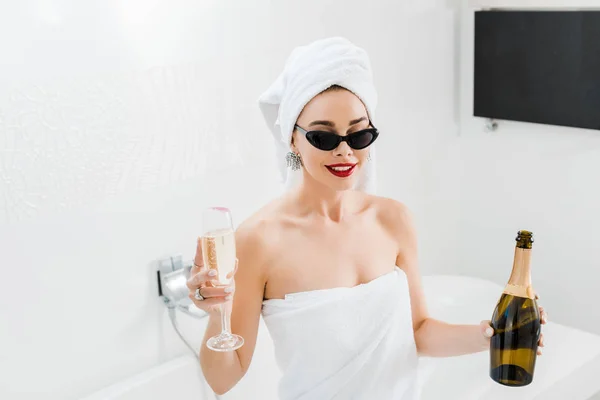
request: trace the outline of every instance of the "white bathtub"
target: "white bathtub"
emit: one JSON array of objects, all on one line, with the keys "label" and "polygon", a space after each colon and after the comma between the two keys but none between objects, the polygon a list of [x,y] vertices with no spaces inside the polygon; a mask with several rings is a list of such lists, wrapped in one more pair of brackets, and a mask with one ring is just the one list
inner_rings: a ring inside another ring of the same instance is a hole
[{"label": "white bathtub", "polygon": [[[538,358],[534,379],[530,385],[520,388],[513,388],[500,385],[492,381],[488,375],[489,352],[484,352],[459,357],[440,359],[421,358],[423,386],[423,400],[455,399],[466,400],[498,400],[503,399],[520,400],[587,400],[594,394],[600,392],[600,336],[549,321],[543,328],[545,340],[544,355]],[[490,318],[503,287],[494,283],[481,279],[457,276],[429,276],[424,278],[425,291],[432,317],[454,323],[477,323],[481,320]]]},{"label": "white bathtub", "polygon": [[124,400],[149,400],[178,399],[213,400],[217,398],[204,382],[201,376],[201,371],[195,358],[190,354],[173,360],[103,389],[82,399],[89,400],[103,400],[107,399]]},{"label": "white bathtub", "polygon": [[[513,400],[585,400],[600,391],[600,379],[596,378],[600,370],[600,336],[591,334],[555,323],[549,322],[543,329],[547,346],[544,350],[544,355],[538,359],[534,382],[525,388],[510,388],[495,383],[488,377],[488,352],[458,357],[440,359],[422,358],[420,367],[423,390],[423,400],[492,400],[509,398]],[[217,398],[202,380],[199,367],[194,357],[189,354],[176,359],[106,388],[80,400],[176,400],[213,400]],[[424,283],[426,294],[432,316],[453,323],[477,323],[483,319],[488,319],[502,290],[502,286],[480,279],[455,276],[425,276]],[[230,392],[220,398],[224,400],[276,400],[276,385],[280,375],[275,366],[272,348],[266,328],[261,324],[257,346],[250,370],[243,380]]]}]

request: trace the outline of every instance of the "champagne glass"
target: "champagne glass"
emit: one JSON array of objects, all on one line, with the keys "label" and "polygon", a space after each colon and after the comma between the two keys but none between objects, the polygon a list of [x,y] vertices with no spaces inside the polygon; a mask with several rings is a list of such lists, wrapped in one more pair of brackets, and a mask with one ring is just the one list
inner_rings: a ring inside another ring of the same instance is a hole
[{"label": "champagne glass", "polygon": [[[217,271],[217,275],[211,283],[214,287],[227,286],[231,282],[236,263],[235,234],[230,210],[223,207],[212,207],[205,210],[203,214],[203,234],[201,238],[204,267]],[[214,351],[224,352],[236,350],[244,344],[244,339],[240,336],[231,333],[230,320],[230,306],[222,303],[220,307],[221,312],[222,332],[218,335],[210,338],[207,342],[207,347]]]}]

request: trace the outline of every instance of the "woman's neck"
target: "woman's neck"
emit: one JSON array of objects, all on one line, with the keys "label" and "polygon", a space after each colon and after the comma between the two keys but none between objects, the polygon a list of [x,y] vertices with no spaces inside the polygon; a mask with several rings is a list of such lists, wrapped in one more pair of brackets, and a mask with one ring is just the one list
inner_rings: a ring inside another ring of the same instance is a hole
[{"label": "woman's neck", "polygon": [[302,214],[311,215],[324,218],[326,220],[337,223],[342,221],[348,213],[352,211],[355,207],[355,200],[356,198],[352,190],[337,191],[317,182],[305,178],[294,193],[294,199],[298,204]]}]

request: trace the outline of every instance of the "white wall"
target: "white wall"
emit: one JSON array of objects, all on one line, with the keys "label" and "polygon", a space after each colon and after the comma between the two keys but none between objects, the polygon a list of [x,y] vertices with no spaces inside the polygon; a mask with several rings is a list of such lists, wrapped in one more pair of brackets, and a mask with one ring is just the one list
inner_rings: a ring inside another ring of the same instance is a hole
[{"label": "white wall", "polygon": [[[456,95],[455,16],[444,1],[323,2],[219,1],[109,1],[100,3],[34,0],[4,3],[0,8],[0,244],[2,284],[0,300],[0,399],[73,399],[186,352],[172,330],[155,289],[153,261],[167,254],[193,255],[201,207],[216,203],[230,205],[238,222],[278,193],[270,139],[255,100],[277,75],[292,47],[326,35],[344,35],[370,51],[380,92],[379,127],[383,133],[379,142],[379,175],[382,194],[403,200],[414,210],[419,225],[424,273],[435,272],[455,264],[459,200],[459,178]],[[199,339],[203,326],[183,320],[187,333]]]},{"label": "white wall", "polygon": [[600,313],[593,309],[597,301],[597,284],[600,280],[600,252],[598,244],[600,237],[600,132],[588,130],[515,122],[501,122],[498,131],[491,133],[484,130],[485,119],[472,117],[473,91],[473,10],[465,6],[461,18],[461,72],[460,77],[461,99],[461,177],[462,187],[460,247],[461,260],[455,271],[465,274],[491,279],[504,284],[508,279],[512,265],[514,239],[519,228],[532,230],[536,238],[532,271],[533,284],[553,321],[600,333]]}]

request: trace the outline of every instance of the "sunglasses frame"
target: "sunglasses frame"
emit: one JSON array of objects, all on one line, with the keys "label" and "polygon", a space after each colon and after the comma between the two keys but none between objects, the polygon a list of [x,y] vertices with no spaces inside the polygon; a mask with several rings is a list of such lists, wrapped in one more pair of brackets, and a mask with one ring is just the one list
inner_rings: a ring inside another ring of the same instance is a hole
[{"label": "sunglasses frame", "polygon": [[[325,151],[331,151],[336,149],[343,142],[347,142],[349,147],[350,147],[354,150],[361,150],[367,148],[373,144],[379,136],[379,132],[369,119],[369,124],[370,128],[363,129],[343,136],[333,132],[318,130],[314,130],[308,131],[296,124],[293,126],[297,129],[307,137],[308,142],[314,147],[320,150]],[[314,145],[308,137],[309,133],[325,133],[334,135],[338,137],[338,143],[334,148],[330,149],[322,149]],[[372,140],[367,146],[360,148],[355,148],[351,146],[349,140],[355,135],[360,133],[364,133],[366,131],[371,131],[373,136]]]}]

